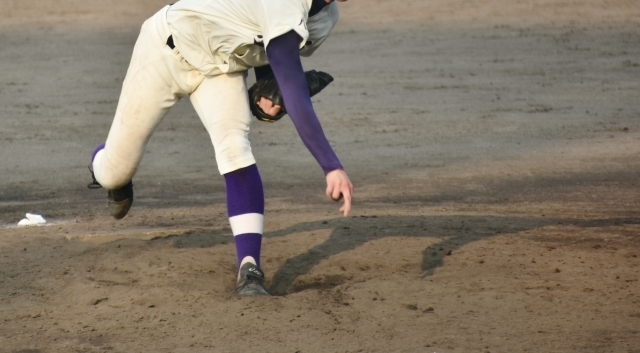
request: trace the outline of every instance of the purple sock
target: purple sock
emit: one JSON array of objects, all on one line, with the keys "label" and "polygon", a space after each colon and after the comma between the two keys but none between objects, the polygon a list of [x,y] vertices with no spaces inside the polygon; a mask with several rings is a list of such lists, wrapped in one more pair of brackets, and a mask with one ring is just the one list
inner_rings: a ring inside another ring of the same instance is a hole
[{"label": "purple sock", "polygon": [[243,259],[250,255],[255,261],[257,266],[260,267],[260,256],[263,228],[264,206],[264,193],[261,178],[256,165],[254,165],[231,172],[224,175],[227,192],[227,202],[228,214],[235,241],[237,256],[237,263],[239,267]]}]

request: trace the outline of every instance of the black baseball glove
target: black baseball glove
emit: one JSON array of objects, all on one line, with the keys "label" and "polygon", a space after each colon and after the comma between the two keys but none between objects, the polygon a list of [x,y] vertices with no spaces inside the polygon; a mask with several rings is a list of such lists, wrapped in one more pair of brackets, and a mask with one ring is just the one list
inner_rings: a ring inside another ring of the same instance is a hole
[{"label": "black baseball glove", "polygon": [[[274,76],[271,76],[260,80],[253,85],[249,90],[250,108],[254,116],[261,121],[274,122],[280,119],[286,114],[286,110],[281,92]],[[320,71],[313,70],[304,72],[308,83],[309,93],[311,97],[323,90],[327,85],[333,81],[333,77],[327,73]],[[268,115],[261,110],[258,104],[262,96],[272,101],[274,105],[279,105],[281,109],[277,116]]]}]

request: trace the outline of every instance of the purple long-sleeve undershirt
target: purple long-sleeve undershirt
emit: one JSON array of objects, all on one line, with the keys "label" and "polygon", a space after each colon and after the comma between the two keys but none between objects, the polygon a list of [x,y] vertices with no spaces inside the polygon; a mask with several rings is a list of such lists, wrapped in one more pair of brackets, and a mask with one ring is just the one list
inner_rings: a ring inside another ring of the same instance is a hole
[{"label": "purple long-sleeve undershirt", "polygon": [[326,174],[334,170],[343,168],[338,158],[330,145],[314,110],[309,94],[307,82],[299,55],[299,44],[301,39],[297,33],[293,30],[271,40],[266,49],[271,68],[282,94],[286,109],[301,139]]}]

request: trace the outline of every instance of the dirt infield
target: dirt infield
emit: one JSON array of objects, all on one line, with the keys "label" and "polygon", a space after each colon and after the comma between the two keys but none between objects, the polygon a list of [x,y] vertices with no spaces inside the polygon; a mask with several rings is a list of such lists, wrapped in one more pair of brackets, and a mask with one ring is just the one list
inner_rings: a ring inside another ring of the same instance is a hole
[{"label": "dirt infield", "polygon": [[[97,352],[510,352],[601,352],[640,353],[640,9],[636,1],[521,1],[491,0],[351,1],[341,4],[341,21],[332,36],[304,67],[331,72],[336,81],[313,100],[326,132],[357,188],[353,216],[340,218],[337,204],[325,200],[323,174],[302,144],[288,119],[274,124],[253,123],[251,141],[265,185],[267,201],[263,262],[269,288],[279,296],[267,299],[233,297],[235,254],[226,214],[223,178],[218,175],[210,140],[187,99],[177,104],[154,135],[134,182],[137,198],[129,215],[120,222],[108,217],[104,190],[87,190],[89,153],[106,137],[140,23],[167,2],[158,0],[127,3],[98,0],[6,1],[0,13],[0,353]],[[41,214],[49,221],[47,226],[19,228],[15,225],[29,212]]]}]

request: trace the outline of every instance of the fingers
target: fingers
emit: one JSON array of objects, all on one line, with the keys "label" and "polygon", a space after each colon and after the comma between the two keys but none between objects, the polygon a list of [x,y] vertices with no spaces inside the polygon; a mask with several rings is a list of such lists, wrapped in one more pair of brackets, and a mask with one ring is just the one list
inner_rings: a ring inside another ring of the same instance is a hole
[{"label": "fingers", "polygon": [[331,197],[334,201],[338,201],[343,198],[341,197],[343,196],[342,191],[340,186],[333,188],[330,198]]},{"label": "fingers", "polygon": [[343,187],[340,181],[330,181],[328,180],[327,184],[326,195],[334,201],[339,201],[343,196],[343,190],[342,192]]},{"label": "fingers", "polygon": [[272,107],[271,108],[266,110],[265,113],[271,116],[276,116],[280,111],[280,106],[276,105]]},{"label": "fingers", "polygon": [[281,109],[281,105],[274,105],[272,101],[266,98],[262,97],[261,97],[258,103],[258,105],[262,111],[266,114],[271,116],[275,116],[279,113]]},{"label": "fingers", "polygon": [[342,212],[345,217],[350,214],[353,196],[354,192],[354,188],[346,173],[340,169],[327,174],[327,184],[326,195],[334,201],[339,201],[340,199],[344,199],[344,203],[339,210]]},{"label": "fingers", "polygon": [[341,193],[344,197],[344,203],[340,210],[343,214],[345,218],[346,217],[350,214],[351,208],[351,204],[353,191],[353,187],[351,185],[351,188],[346,188],[348,189]]}]

